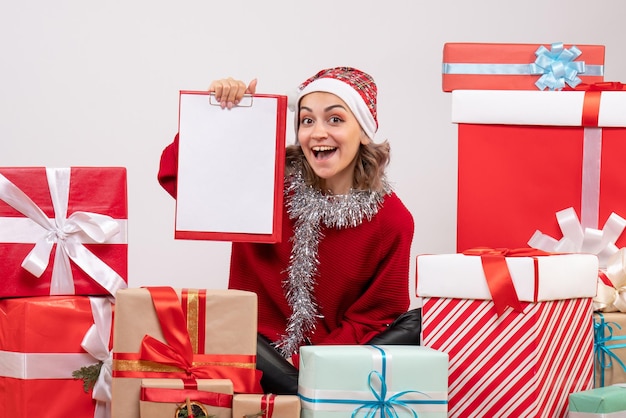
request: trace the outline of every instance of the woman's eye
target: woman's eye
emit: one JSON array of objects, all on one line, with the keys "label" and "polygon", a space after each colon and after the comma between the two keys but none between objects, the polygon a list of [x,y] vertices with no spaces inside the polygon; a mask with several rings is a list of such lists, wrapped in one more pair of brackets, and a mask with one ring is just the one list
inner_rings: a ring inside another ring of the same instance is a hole
[{"label": "woman's eye", "polygon": [[343,120],[341,118],[337,116],[334,116],[330,118],[330,122],[333,123],[339,123]]},{"label": "woman's eye", "polygon": [[308,124],[312,123],[312,119],[311,118],[305,117],[304,119],[303,117],[300,123],[304,125],[308,125]]}]

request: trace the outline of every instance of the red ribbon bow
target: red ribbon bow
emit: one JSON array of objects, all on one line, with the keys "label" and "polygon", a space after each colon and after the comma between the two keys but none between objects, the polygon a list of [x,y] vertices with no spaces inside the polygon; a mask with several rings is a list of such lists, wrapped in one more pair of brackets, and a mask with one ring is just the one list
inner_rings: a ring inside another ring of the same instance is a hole
[{"label": "red ribbon bow", "polygon": [[222,365],[200,364],[194,364],[194,353],[182,307],[174,289],[170,287],[147,287],[150,293],[166,344],[149,335],[144,336],[140,350],[140,359],[174,367],[184,370],[188,378],[194,379],[203,378],[231,379],[236,390],[240,392],[262,393],[259,373],[255,371],[255,382],[249,382],[248,371]]},{"label": "red ribbon bow", "polygon": [[463,251],[464,255],[480,256],[488,287],[498,316],[502,315],[508,306],[516,311],[523,312],[523,308],[516,291],[506,261],[506,257],[531,257],[549,255],[549,253],[532,248],[519,248],[515,249],[501,248],[487,248],[479,247]]}]

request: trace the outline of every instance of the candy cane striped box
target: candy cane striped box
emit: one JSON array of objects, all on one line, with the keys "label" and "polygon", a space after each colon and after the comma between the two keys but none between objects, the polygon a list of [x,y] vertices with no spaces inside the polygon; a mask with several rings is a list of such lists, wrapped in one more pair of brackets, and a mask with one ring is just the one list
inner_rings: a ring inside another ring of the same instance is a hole
[{"label": "candy cane striped box", "polygon": [[421,255],[417,257],[417,295],[423,298],[422,317],[422,344],[449,354],[449,417],[533,417],[557,418],[566,416],[569,393],[593,388],[593,331],[592,304],[597,278],[597,257],[586,254],[502,257],[515,290],[519,311],[508,307],[499,315],[490,293],[482,255],[443,254],[439,255]]}]

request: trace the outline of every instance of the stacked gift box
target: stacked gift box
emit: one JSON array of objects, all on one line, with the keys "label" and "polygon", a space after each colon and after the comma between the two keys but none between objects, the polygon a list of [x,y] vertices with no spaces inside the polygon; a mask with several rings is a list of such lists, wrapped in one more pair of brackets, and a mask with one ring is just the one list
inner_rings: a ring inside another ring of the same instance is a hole
[{"label": "stacked gift box", "polygon": [[40,414],[57,417],[66,416],[107,417],[110,409],[111,352],[110,341],[113,311],[113,295],[120,289],[126,287],[127,267],[126,223],[127,219],[126,169],[114,167],[82,167],[62,168],[23,167],[19,168],[0,168],[0,275],[2,282],[0,289],[0,411],[0,417],[11,417],[24,411],[41,408]]},{"label": "stacked gift box", "polygon": [[[621,323],[626,315],[625,272],[621,247],[626,244],[624,195],[626,188],[620,163],[624,150],[626,88],[620,83],[603,82],[604,49],[602,45],[449,43],[444,46],[443,89],[452,95],[452,121],[458,124],[458,169],[457,254],[417,257],[417,295],[424,297],[422,343],[450,354],[450,417],[511,416],[564,417],[567,413],[569,395],[624,381]],[[597,261],[582,268],[578,263],[591,258]]]}]

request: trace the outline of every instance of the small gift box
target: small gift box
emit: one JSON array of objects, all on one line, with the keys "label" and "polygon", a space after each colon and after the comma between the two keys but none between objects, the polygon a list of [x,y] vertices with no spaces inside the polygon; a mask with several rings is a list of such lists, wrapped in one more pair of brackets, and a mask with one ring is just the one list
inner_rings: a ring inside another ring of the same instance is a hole
[{"label": "small gift box", "polygon": [[559,90],[567,85],[573,87],[581,82],[592,83],[603,81],[604,67],[604,45],[565,45],[561,43],[553,43],[549,45],[531,44],[483,43],[445,43],[443,50],[443,63],[442,67],[443,91],[449,92],[455,90],[542,90],[546,89]]},{"label": "small gift box", "polygon": [[444,353],[427,347],[400,345],[375,346],[371,345],[333,345],[331,346],[305,346],[300,349],[299,378],[299,395],[302,403],[302,418],[344,418],[351,415],[356,416],[416,416],[423,418],[447,418],[448,380],[448,356]]},{"label": "small gift box", "polygon": [[233,418],[300,418],[301,408],[299,396],[293,395],[257,394],[236,394],[233,399]]},{"label": "small gift box", "polygon": [[184,379],[231,379],[235,393],[262,393],[259,373],[256,369],[257,311],[257,298],[255,293],[236,290],[175,289],[168,287],[147,287],[149,288],[122,289],[117,293],[114,330],[112,395],[114,399],[112,410],[114,418],[136,418],[139,414],[139,402],[142,379],[151,378]]},{"label": "small gift box", "polygon": [[594,322],[595,333],[594,337],[595,351],[595,387],[601,387],[619,383],[626,383],[626,313],[620,312],[608,313],[600,313],[598,312],[594,314]]},{"label": "small gift box", "polygon": [[195,418],[232,418],[233,388],[232,382],[227,379],[142,379],[140,401],[140,418],[187,418],[191,416]]},{"label": "small gift box", "polygon": [[0,299],[0,418],[12,418],[27,410],[44,408],[40,415],[50,417],[84,417],[105,418],[110,417],[110,351],[108,345],[111,328],[112,306],[108,297],[69,296],[28,297]]},{"label": "small gift box", "polygon": [[626,385],[614,385],[610,386],[573,393],[569,395],[569,411],[568,418],[626,418]]},{"label": "small gift box", "polygon": [[417,257],[417,296],[422,297],[422,345],[445,352],[449,355],[449,417],[483,416],[488,417],[564,417],[567,412],[567,397],[570,392],[590,389],[593,384],[593,343],[592,298],[595,293],[598,264],[597,256],[587,254],[550,255],[530,248],[505,250],[483,249],[468,250],[466,254],[421,255]]},{"label": "small gift box", "polygon": [[82,167],[60,168],[30,167],[2,167],[0,171],[0,253],[2,260],[0,271],[3,283],[0,289],[0,297],[58,295],[115,295],[118,289],[126,287],[127,273],[127,204],[126,169],[115,167]]}]

